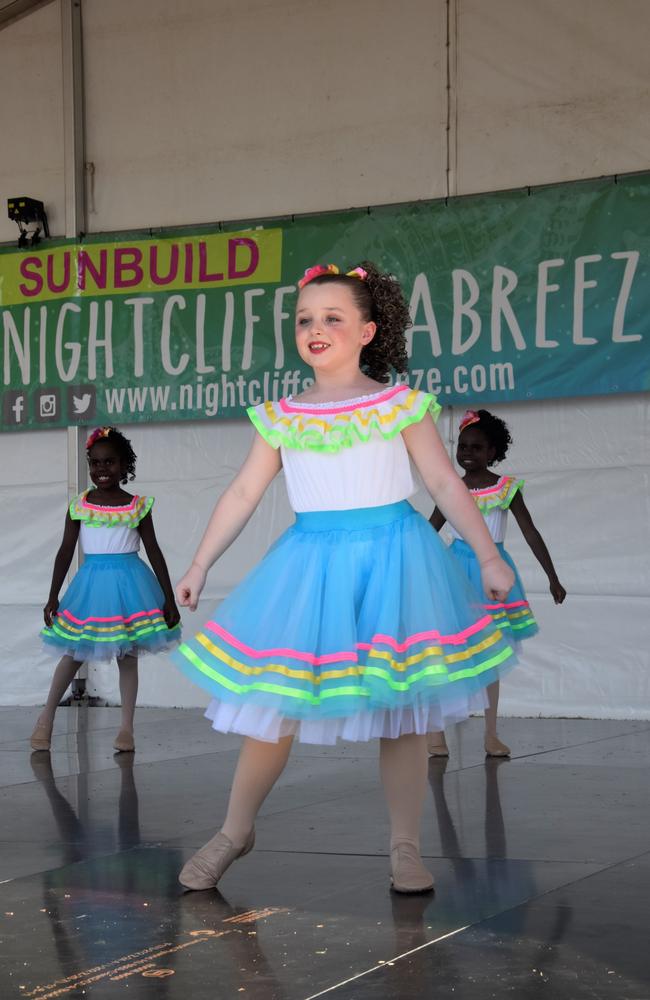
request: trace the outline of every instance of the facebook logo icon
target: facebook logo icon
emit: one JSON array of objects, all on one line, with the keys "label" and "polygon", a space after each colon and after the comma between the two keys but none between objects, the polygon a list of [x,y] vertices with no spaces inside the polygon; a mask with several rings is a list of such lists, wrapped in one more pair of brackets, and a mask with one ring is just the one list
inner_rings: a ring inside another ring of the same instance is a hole
[{"label": "facebook logo icon", "polygon": [[27,397],[25,393],[21,391],[8,391],[4,393],[2,415],[4,424],[12,426],[21,426],[27,422]]}]

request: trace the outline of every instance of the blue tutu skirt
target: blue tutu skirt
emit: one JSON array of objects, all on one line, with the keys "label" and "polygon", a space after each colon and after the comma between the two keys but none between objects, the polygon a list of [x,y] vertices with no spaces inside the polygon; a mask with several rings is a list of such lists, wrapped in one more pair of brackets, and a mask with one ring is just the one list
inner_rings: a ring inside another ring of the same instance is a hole
[{"label": "blue tutu skirt", "polygon": [[529,605],[521,580],[514,562],[502,543],[496,543],[502,559],[512,568],[515,575],[515,583],[504,603],[495,602],[485,594],[482,585],[480,567],[473,550],[466,542],[456,539],[449,549],[457,559],[477,592],[482,595],[485,609],[505,634],[509,634],[514,641],[526,639],[536,634],[539,630],[538,625]]},{"label": "blue tutu skirt", "polygon": [[180,624],[169,630],[163,616],[163,592],[152,570],[141,560],[136,552],[119,554],[87,554],[82,565],[62,598],[51,628],[45,627],[41,633],[45,645],[60,655],[69,654],[77,660],[108,660],[128,654],[155,653],[177,645],[180,640]]},{"label": "blue tutu skirt", "polygon": [[281,536],[261,562],[223,602],[201,631],[172,655],[182,671],[214,696],[207,713],[215,729],[271,740],[291,734],[308,743],[334,743],[338,739],[361,740],[429,731],[466,717],[473,708],[484,705],[483,689],[515,663],[511,642],[494,623],[461,568],[426,521],[406,501],[382,507],[297,514],[296,523]]}]

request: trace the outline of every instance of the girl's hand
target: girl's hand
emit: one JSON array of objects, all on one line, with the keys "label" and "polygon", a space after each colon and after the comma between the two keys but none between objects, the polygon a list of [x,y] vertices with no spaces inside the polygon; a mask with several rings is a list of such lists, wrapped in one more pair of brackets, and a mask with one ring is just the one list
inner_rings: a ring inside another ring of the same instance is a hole
[{"label": "girl's hand", "polygon": [[43,610],[45,624],[48,628],[52,628],[53,620],[57,613],[59,605],[58,599],[49,599]]},{"label": "girl's hand", "polygon": [[561,604],[565,600],[566,594],[565,588],[560,583],[558,579],[550,582],[550,591],[553,597],[555,604]]},{"label": "girl's hand", "polygon": [[481,565],[481,574],[484,591],[489,597],[499,603],[503,603],[515,582],[514,573],[508,564],[503,561],[499,556],[491,558]]},{"label": "girl's hand", "polygon": [[194,562],[176,587],[175,591],[178,602],[182,607],[189,607],[191,611],[195,611],[206,580],[206,574],[204,570]]},{"label": "girl's hand", "polygon": [[169,599],[165,601],[163,608],[163,615],[168,629],[174,628],[180,621],[180,614],[176,605],[173,599]]}]

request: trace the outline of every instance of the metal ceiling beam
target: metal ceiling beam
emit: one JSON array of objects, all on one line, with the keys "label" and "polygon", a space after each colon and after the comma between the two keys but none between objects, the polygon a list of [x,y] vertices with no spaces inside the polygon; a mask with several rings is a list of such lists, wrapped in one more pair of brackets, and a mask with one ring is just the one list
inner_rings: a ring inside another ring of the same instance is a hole
[{"label": "metal ceiling beam", "polygon": [[35,10],[54,1],[52,0],[0,0],[0,30],[19,19],[31,13]]},{"label": "metal ceiling beam", "polygon": [[[82,10],[82,0],[59,0],[61,31],[64,171],[65,197],[65,236],[71,238],[76,238],[86,231],[85,186],[85,133]],[[85,429],[70,425],[67,429],[68,471],[68,495],[69,501],[87,486],[87,465],[84,445]],[[72,690],[74,699],[85,701],[88,675],[88,665],[84,664],[73,682]],[[77,570],[81,562],[80,550],[77,546],[72,569]]]},{"label": "metal ceiling beam", "polygon": [[86,231],[85,206],[85,147],[83,49],[81,18],[81,0],[60,0],[62,56],[64,161],[65,196],[65,236],[75,237]]}]

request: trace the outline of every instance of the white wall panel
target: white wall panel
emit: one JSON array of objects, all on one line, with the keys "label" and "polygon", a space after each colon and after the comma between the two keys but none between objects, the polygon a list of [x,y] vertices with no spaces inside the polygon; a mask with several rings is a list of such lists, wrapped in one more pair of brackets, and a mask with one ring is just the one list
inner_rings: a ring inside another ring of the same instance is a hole
[{"label": "white wall panel", "polygon": [[445,37],[443,0],[411,0],[405,7],[386,0],[306,0],[236,0],[197,0],[183,4],[170,0],[84,0],[84,27],[88,161],[95,163],[94,192],[88,226],[94,231],[203,222],[315,211],[444,195]]},{"label": "white wall panel", "polygon": [[648,5],[646,0],[543,0],[457,0],[458,18],[457,51],[458,70],[457,83],[457,194],[494,190],[647,169],[650,164],[650,131],[646,125],[650,85],[648,70]]},{"label": "white wall panel", "polygon": [[0,212],[0,242],[18,241],[17,225],[6,217],[6,200],[11,197],[25,195],[44,201],[51,235],[61,235],[65,231],[62,111],[62,67],[59,4],[55,1],[3,29],[0,33]]},{"label": "white wall panel", "polygon": [[[647,639],[650,602],[649,598],[602,596],[586,597],[575,593],[570,595],[565,606],[555,607],[550,596],[530,595],[541,627],[539,636],[523,644],[520,664],[503,682],[499,710],[504,715],[543,717],[629,718],[650,719],[650,676]],[[640,641],[645,634],[646,645]]]},{"label": "white wall panel", "polygon": [[67,501],[67,444],[64,430],[15,434],[0,434],[0,532],[3,538],[0,553],[0,657],[2,664],[0,687],[0,705],[44,703],[55,662],[43,652],[39,634],[43,622],[42,609],[48,597],[54,558],[62,537]]}]

